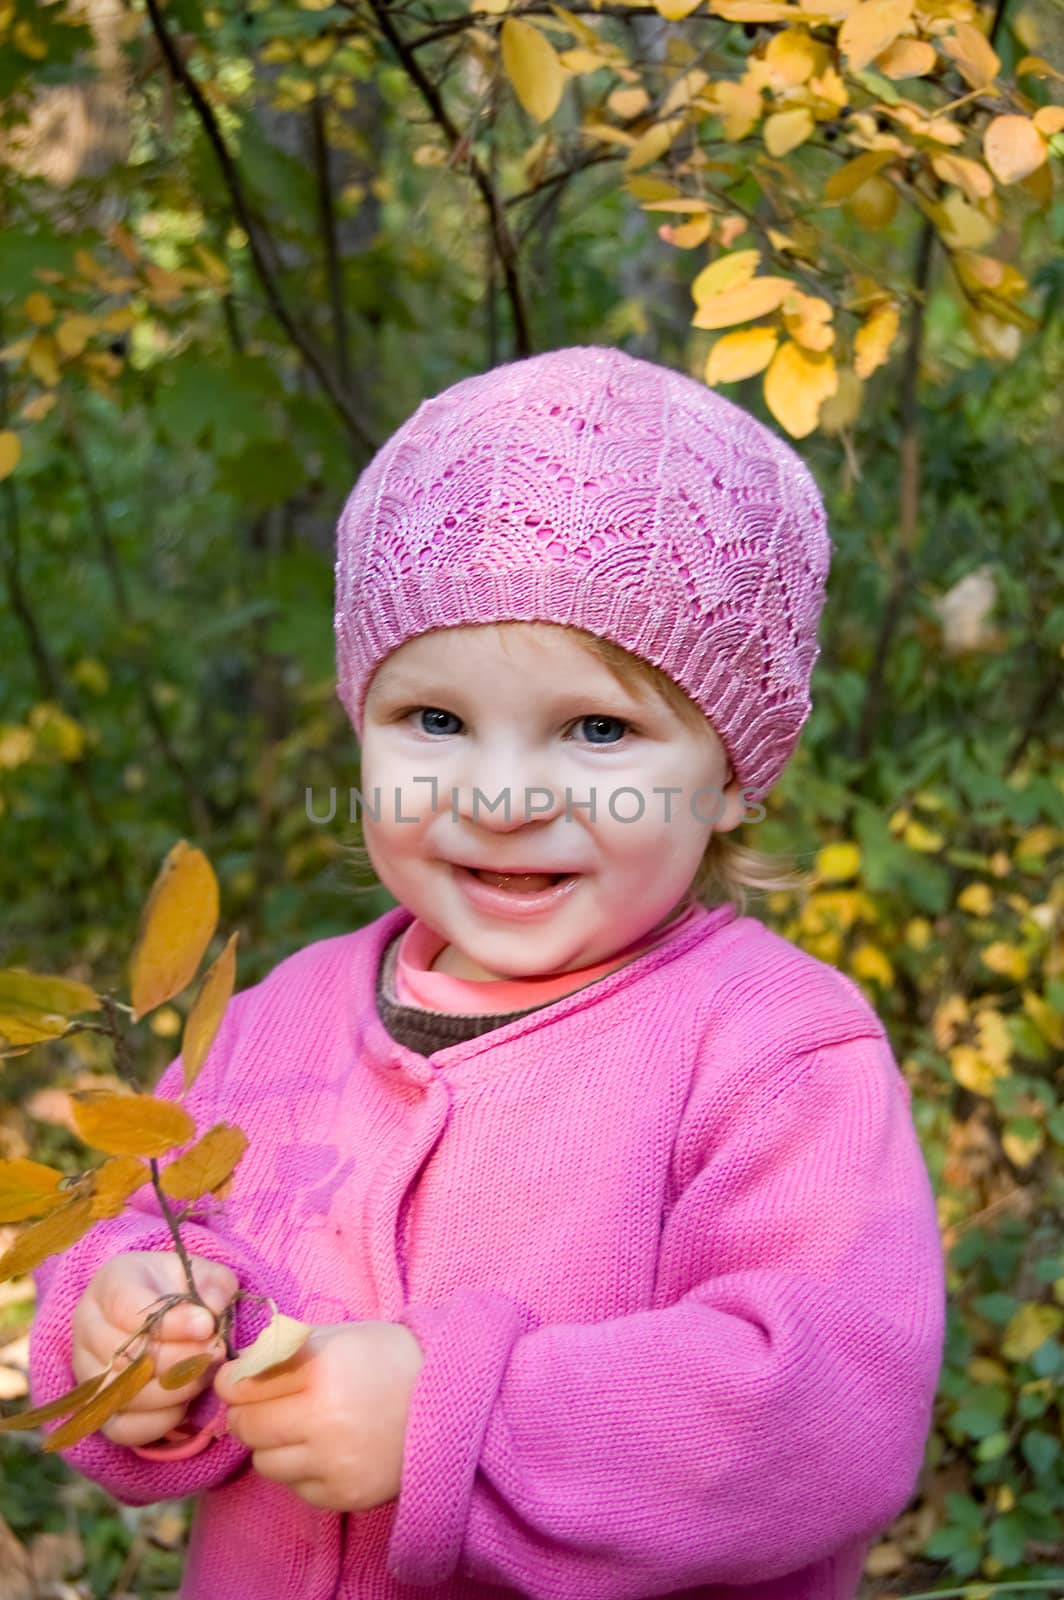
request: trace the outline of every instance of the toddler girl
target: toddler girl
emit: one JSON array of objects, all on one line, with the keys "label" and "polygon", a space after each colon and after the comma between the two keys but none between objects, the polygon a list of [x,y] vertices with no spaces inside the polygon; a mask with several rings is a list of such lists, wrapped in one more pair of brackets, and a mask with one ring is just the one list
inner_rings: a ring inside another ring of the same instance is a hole
[{"label": "toddler girl", "polygon": [[[580,346],[514,362],[461,382],[419,407],[362,472],[338,523],[336,624],[339,694],[362,744],[361,801],[367,850],[396,907],[360,929],[306,945],[233,1000],[187,1103],[201,1130],[226,1119],[251,1138],[225,1202],[201,1202],[182,1230],[205,1298],[217,1311],[242,1287],[315,1329],[281,1370],[235,1384],[222,1364],[182,1391],[152,1384],[65,1458],[128,1505],[198,1495],[182,1595],[189,1600],[398,1600],[413,1587],[439,1597],[631,1600],[666,1594],[751,1600],[852,1600],[868,1548],[911,1499],[922,1463],[944,1343],[944,1276],[933,1193],[911,1119],[909,1090],[880,1021],[856,984],[707,890],[707,865],[784,769],[805,721],[830,549],[814,481],[788,445],[697,381],[609,349]],[[150,1188],[39,1271],[30,1386],[39,1405],[99,1370],[151,1300],[184,1284]],[[157,1368],[210,1345],[188,1306],[169,1313]],[[270,1312],[252,1299],[239,1301],[234,1343],[250,1344]],[[155,1091],[180,1092],[180,1056]]]}]

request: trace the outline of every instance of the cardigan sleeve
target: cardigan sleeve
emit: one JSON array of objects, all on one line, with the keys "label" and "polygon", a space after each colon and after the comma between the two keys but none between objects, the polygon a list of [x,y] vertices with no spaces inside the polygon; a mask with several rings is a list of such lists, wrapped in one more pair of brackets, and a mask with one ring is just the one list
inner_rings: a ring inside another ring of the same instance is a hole
[{"label": "cardigan sleeve", "polygon": [[694,1168],[662,1230],[658,1281],[680,1287],[670,1303],[600,1322],[534,1326],[527,1310],[503,1293],[470,1285],[438,1305],[410,1304],[398,1319],[415,1333],[426,1355],[411,1405],[388,1555],[388,1569],[399,1581],[426,1586],[460,1574],[540,1598],[579,1594],[589,1600],[623,1600],[711,1585],[747,1585],[793,1572],[885,1529],[910,1500],[921,1467],[943,1353],[945,1278],[933,1190],[911,1117],[909,1089],[883,1034],[798,1054],[751,1114],[723,1129],[706,1117]]},{"label": "cardigan sleeve", "polygon": [[[77,1384],[71,1362],[73,1313],[91,1277],[109,1258],[126,1251],[173,1251],[173,1240],[150,1184],[133,1195],[120,1216],[99,1222],[61,1255],[50,1257],[33,1273],[38,1302],[29,1340],[29,1385],[31,1406],[47,1404]],[[115,1443],[98,1430],[59,1454],[82,1475],[96,1481],[121,1503],[138,1506],[190,1495],[226,1482],[247,1462],[251,1452],[224,1429],[226,1408],[209,1387],[192,1401],[185,1417],[195,1431],[196,1451],[146,1453]],[[197,1138],[212,1124],[216,1083],[232,1046],[244,993],[232,999],[206,1060],[184,1102],[196,1122]],[[189,1220],[180,1223],[186,1252],[226,1264],[243,1289],[261,1293],[257,1264],[248,1260],[244,1248],[223,1227]],[[238,1302],[233,1335],[237,1348],[250,1343],[269,1319],[269,1306],[250,1300]],[[183,1069],[180,1053],[165,1071],[152,1091],[157,1098],[174,1099],[181,1093]],[[44,1434],[56,1429],[64,1418],[42,1424]]]}]

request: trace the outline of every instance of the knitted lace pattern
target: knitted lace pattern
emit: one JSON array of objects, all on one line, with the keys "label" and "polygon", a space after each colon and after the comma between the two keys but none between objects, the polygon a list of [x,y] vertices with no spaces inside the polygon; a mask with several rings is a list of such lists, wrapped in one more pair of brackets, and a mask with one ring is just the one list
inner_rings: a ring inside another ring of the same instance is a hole
[{"label": "knitted lace pattern", "polygon": [[766,793],[784,769],[811,710],[809,687],[831,553],[823,507],[812,475],[791,447],[746,412],[693,378],[611,348],[579,345],[515,361],[462,380],[420,405],[366,465],[343,507],[337,528],[335,628],[338,696],[360,737],[369,682],[378,665],[404,641],[433,629],[517,619],[569,624],[613,641],[665,671],[712,722],[743,785]]}]

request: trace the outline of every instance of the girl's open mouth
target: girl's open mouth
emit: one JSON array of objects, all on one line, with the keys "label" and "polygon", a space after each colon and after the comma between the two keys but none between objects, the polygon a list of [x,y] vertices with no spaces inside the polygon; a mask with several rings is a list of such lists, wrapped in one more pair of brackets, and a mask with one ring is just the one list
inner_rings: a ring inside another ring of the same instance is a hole
[{"label": "girl's open mouth", "polygon": [[512,916],[529,916],[549,909],[572,892],[581,874],[508,874],[484,872],[456,865],[456,878],[466,896],[477,909],[489,914]]}]

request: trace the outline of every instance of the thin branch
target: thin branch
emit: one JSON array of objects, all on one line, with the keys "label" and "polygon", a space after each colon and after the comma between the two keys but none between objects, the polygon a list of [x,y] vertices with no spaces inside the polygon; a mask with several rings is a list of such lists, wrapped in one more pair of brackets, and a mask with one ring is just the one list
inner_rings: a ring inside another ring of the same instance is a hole
[{"label": "thin branch", "polygon": [[[368,0],[379,26],[411,81],[418,90],[447,139],[453,153],[462,147],[468,163],[468,170],[486,205],[513,317],[516,354],[520,357],[532,354],[530,325],[519,276],[517,247],[498,193],[473,151],[471,135],[462,136],[449,115],[439,92],[395,27],[385,0]],[[149,5],[156,5],[158,0],[148,0]]]},{"label": "thin branch", "polygon": [[890,591],[883,611],[855,741],[855,756],[865,761],[878,731],[888,655],[893,638],[902,616],[913,576],[913,556],[918,526],[920,478],[918,378],[927,300],[936,231],[932,223],[924,217],[919,231],[913,281],[913,306],[901,378],[900,512],[895,567]]},{"label": "thin branch", "polygon": [[320,225],[325,249],[329,295],[337,360],[342,383],[348,391],[352,385],[348,339],[349,335],[344,300],[342,268],[338,243],[330,166],[330,155],[323,103],[320,95],[316,93],[310,104],[310,122],[317,183]]},{"label": "thin branch", "polygon": [[[862,761],[868,757],[880,721],[889,652],[903,613],[913,578],[913,559],[918,529],[920,484],[919,375],[927,300],[937,235],[933,222],[925,214],[918,234],[913,283],[913,308],[902,373],[899,531],[893,579],[881,621],[855,741],[855,755]],[[1005,17],[1008,0],[998,0],[988,39],[993,47]],[[975,107],[967,107],[968,118]]]},{"label": "thin branch", "polygon": [[[97,486],[89,458],[67,408],[64,414],[61,431],[79,472],[92,526],[99,546],[114,598],[116,612],[125,622],[134,622],[135,618],[103,502]],[[197,829],[203,833],[216,819],[208,797],[204,796],[173,745],[145,672],[138,669],[135,674],[135,689],[146,719],[163,760],[175,777],[183,791]]]},{"label": "thin branch", "polygon": [[160,0],[146,0],[149,18],[172,77],[183,86],[214,153],[237,217],[247,236],[252,260],[272,312],[300,353],[342,419],[352,440],[372,454],[377,443],[312,336],[296,321],[282,296],[271,236],[252,209],[237,168],[225,142],[213,110],[167,31],[160,9]]}]

